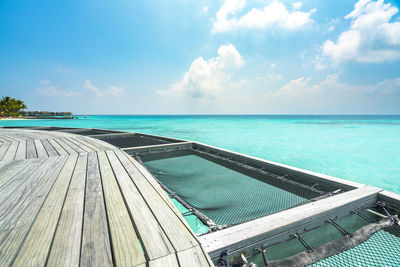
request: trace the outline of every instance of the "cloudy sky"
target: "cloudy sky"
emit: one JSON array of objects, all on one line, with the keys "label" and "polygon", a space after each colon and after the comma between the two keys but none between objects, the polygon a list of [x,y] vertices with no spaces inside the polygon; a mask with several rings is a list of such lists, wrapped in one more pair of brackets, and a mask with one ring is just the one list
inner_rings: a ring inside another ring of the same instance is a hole
[{"label": "cloudy sky", "polygon": [[96,0],[42,1],[4,0],[0,2],[0,94],[24,99],[30,109],[37,110],[67,111],[92,114],[400,114],[400,1],[352,1],[206,0],[135,1],[123,0],[108,1]]}]

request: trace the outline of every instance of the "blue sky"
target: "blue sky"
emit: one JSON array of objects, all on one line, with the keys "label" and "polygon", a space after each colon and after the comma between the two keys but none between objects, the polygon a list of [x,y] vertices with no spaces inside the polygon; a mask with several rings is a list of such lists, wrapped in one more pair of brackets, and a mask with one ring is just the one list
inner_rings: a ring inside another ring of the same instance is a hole
[{"label": "blue sky", "polygon": [[135,1],[122,0],[110,1],[95,0],[45,1],[17,1],[5,0],[0,2],[0,94],[23,99],[31,110],[71,111],[75,113],[98,114],[315,114],[400,114],[400,22],[399,1],[375,1],[371,0],[349,1],[299,1],[239,0]]}]

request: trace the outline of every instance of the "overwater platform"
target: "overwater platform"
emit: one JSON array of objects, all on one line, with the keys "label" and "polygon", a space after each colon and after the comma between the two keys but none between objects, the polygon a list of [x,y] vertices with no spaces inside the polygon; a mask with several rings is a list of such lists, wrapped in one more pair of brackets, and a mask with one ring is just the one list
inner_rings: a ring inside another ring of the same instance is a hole
[{"label": "overwater platform", "polygon": [[0,265],[68,266],[214,266],[271,266],[400,266],[400,195],[374,187],[273,162],[226,150],[197,142],[147,134],[100,129],[40,127],[0,128]]},{"label": "overwater platform", "polygon": [[0,133],[0,266],[157,266],[214,266],[195,235],[177,209],[153,177],[148,173],[144,167],[119,148],[97,139],[71,133],[77,130],[59,129],[11,129],[1,128]]}]

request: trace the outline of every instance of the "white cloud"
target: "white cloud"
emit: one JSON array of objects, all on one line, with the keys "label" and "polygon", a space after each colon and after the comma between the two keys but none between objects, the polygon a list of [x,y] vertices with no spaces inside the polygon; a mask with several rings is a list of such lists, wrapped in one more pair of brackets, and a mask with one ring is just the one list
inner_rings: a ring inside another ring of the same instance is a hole
[{"label": "white cloud", "polygon": [[312,83],[312,79],[308,77],[302,77],[289,82],[277,90],[266,93],[260,100],[269,110],[275,113],[311,113],[315,114],[330,113],[345,113],[349,114],[354,113],[400,113],[399,105],[400,101],[400,78],[384,80],[375,84],[363,85],[355,85],[344,83],[338,81],[339,76],[335,73],[327,76],[324,80],[318,83]]},{"label": "white cloud", "polygon": [[293,3],[292,4],[294,9],[300,9],[302,7],[302,3],[300,2],[295,2]]},{"label": "white cloud", "polygon": [[47,80],[42,80],[40,83],[40,87],[37,89],[39,93],[40,94],[44,96],[50,97],[55,96],[61,96],[70,97],[80,95],[81,93],[76,91],[66,90],[62,90],[60,89],[56,86],[51,84],[51,81]]},{"label": "white cloud", "polygon": [[50,83],[50,81],[48,80],[42,80],[41,82],[40,80],[40,85],[46,85]]},{"label": "white cloud", "polygon": [[354,5],[354,10],[344,18],[351,19],[350,29],[342,33],[336,43],[328,39],[322,46],[322,53],[330,58],[334,65],[338,64],[345,61],[352,60],[364,63],[378,63],[390,61],[394,61],[400,59],[400,22],[390,22],[393,16],[398,13],[398,9],[390,4],[385,4],[383,0],[376,1],[366,0],[361,0]]},{"label": "white cloud", "polygon": [[230,71],[234,68],[240,68],[244,63],[242,57],[232,44],[220,46],[217,52],[218,56],[210,59],[208,61],[200,57],[193,61],[188,71],[184,75],[181,81],[179,81],[171,85],[168,90],[158,90],[157,93],[161,95],[179,95],[194,98],[214,98],[219,96],[232,85],[230,74]]},{"label": "white cloud", "polygon": [[98,87],[94,86],[90,80],[85,80],[83,84],[83,88],[84,88],[95,94],[97,96],[116,96],[122,94],[125,90],[125,88],[123,87],[119,87],[112,85],[109,86],[107,90],[100,90]]},{"label": "white cloud", "polygon": [[307,12],[297,11],[303,5],[299,2],[293,3],[293,11],[289,11],[283,3],[275,1],[261,9],[253,8],[241,17],[234,17],[230,18],[228,17],[233,16],[244,8],[245,4],[245,0],[225,0],[223,5],[216,14],[216,19],[214,22],[212,32],[217,33],[229,31],[240,28],[244,28],[251,29],[256,28],[261,29],[276,26],[286,29],[292,30],[300,28],[312,22],[310,18],[311,14],[317,10],[313,9]]},{"label": "white cloud", "polygon": [[330,26],[328,30],[329,31],[333,31],[335,27],[334,26]]},{"label": "white cloud", "polygon": [[271,68],[275,68],[276,65],[274,63],[270,64],[269,68],[270,67]]}]

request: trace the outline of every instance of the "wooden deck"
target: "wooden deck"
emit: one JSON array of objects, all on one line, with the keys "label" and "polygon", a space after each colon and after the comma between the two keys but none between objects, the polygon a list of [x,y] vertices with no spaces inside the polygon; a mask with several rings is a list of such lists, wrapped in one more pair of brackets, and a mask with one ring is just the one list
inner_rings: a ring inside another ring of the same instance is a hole
[{"label": "wooden deck", "polygon": [[172,202],[151,175],[141,165],[120,149],[99,140],[63,132],[11,129],[0,129],[0,266],[45,266],[201,266],[213,266],[212,262],[201,246],[198,240]]}]

